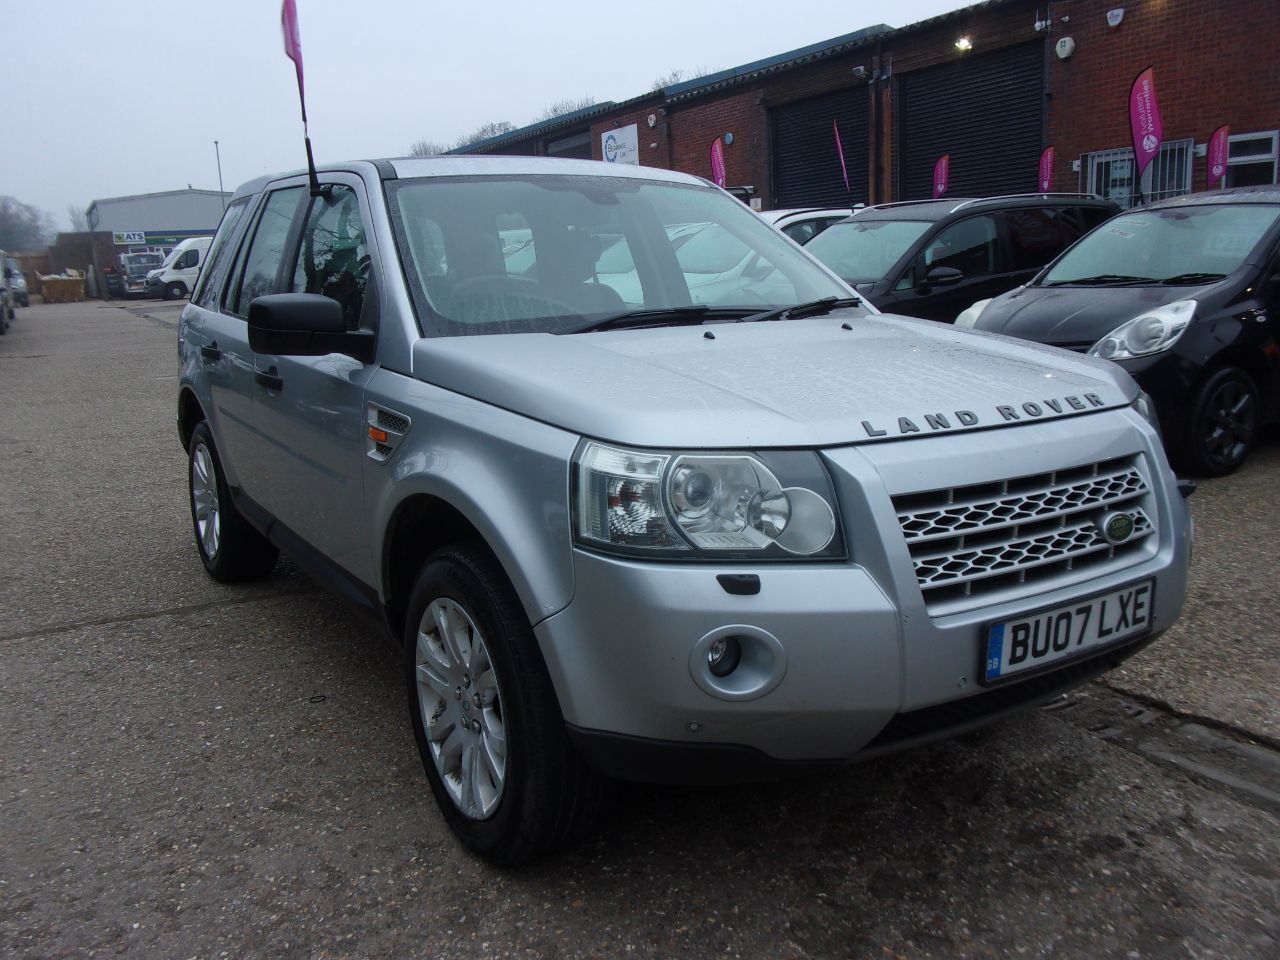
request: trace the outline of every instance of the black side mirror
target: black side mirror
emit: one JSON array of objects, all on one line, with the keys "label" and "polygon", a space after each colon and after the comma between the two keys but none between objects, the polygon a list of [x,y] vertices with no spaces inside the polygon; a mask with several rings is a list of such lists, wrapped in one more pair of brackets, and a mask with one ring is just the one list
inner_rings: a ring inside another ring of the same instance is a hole
[{"label": "black side mirror", "polygon": [[342,305],[331,298],[315,294],[290,293],[261,296],[251,302],[248,317],[249,346],[255,353],[291,356],[322,356],[331,353],[345,354],[363,362],[372,362],[375,338],[370,330],[347,330]]},{"label": "black side mirror", "polygon": [[928,288],[953,285],[961,281],[964,277],[963,272],[955,268],[940,266],[935,266],[929,270],[924,279],[924,285]]}]

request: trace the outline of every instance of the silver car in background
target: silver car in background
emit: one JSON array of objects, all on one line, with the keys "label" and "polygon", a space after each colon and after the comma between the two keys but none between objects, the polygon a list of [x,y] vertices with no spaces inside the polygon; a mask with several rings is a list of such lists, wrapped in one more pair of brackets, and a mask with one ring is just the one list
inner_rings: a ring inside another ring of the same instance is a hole
[{"label": "silver car in background", "polygon": [[[750,780],[851,762],[960,732],[1037,703],[1113,667],[1174,623],[1184,598],[1191,534],[1188,514],[1137,386],[1113,363],[924,321],[878,315],[829,271],[723,191],[684,174],[584,161],[456,157],[347,163],[322,169],[314,196],[303,174],[258,179],[241,187],[231,202],[179,327],[178,427],[190,461],[191,514],[199,554],[209,574],[223,582],[266,575],[280,550],[382,625],[401,653],[411,726],[440,811],[467,847],[498,863],[517,863],[562,847],[590,828],[611,778],[674,782]],[[682,266],[676,238],[713,229],[750,253],[750,264],[723,284]]]}]

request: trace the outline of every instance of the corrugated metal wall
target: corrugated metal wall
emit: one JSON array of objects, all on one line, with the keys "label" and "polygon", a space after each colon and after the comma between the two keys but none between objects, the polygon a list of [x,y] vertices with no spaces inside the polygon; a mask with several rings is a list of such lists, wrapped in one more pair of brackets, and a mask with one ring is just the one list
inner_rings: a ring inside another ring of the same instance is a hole
[{"label": "corrugated metal wall", "polygon": [[[779,208],[817,206],[843,207],[868,200],[868,94],[865,85],[775,108],[770,111],[772,129],[774,206]],[[832,121],[838,123],[849,182],[849,192],[845,188]]]},{"label": "corrugated metal wall", "polygon": [[902,201],[931,198],[933,168],[940,155],[950,154],[950,187],[946,195],[957,197],[1035,192],[1037,186],[1039,156],[1042,149],[1044,105],[1044,43],[1040,40],[984,54],[970,53],[949,64],[903,74],[899,79],[896,104],[897,174],[895,198]]}]

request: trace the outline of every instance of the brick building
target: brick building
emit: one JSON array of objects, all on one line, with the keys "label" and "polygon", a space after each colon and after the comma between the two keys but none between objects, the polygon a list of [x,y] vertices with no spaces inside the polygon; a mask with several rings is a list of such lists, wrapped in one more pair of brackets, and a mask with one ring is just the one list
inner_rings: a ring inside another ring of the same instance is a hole
[{"label": "brick building", "polygon": [[931,195],[934,164],[944,153],[950,157],[950,196],[1035,192],[1041,151],[1053,145],[1052,190],[1099,192],[1127,205],[1135,196],[1127,97],[1132,80],[1147,66],[1154,67],[1164,130],[1164,146],[1142,181],[1144,196],[1170,196],[1206,187],[1205,143],[1219,125],[1231,128],[1229,184],[1276,182],[1280,109],[1280,59],[1275,54],[1280,28],[1280,4],[1266,0],[990,0],[899,29],[881,25],[615,103],[604,103],[472,145],[465,152],[595,157],[623,145],[623,160],[711,176],[710,145],[721,139],[729,187],[761,208],[922,199]]}]

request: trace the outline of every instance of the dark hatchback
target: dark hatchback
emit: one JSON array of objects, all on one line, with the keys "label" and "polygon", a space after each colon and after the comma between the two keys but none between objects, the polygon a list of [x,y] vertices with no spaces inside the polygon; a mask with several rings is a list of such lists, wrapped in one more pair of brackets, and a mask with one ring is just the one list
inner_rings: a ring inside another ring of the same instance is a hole
[{"label": "dark hatchback", "polygon": [[877,307],[886,312],[949,322],[975,301],[996,296],[1027,281],[1077,239],[1119,212],[1116,204],[1086,195],[1039,195],[901,202],[869,207],[815,235],[804,247]]},{"label": "dark hatchback", "polygon": [[1280,417],[1280,189],[1251,187],[1178,197],[1128,211],[1078,243],[1026,286],[965,311],[958,324],[1049,344],[1114,360],[1127,370],[1153,399],[1169,455],[1184,469],[1210,476],[1229,474],[1245,460],[1262,426]]}]

